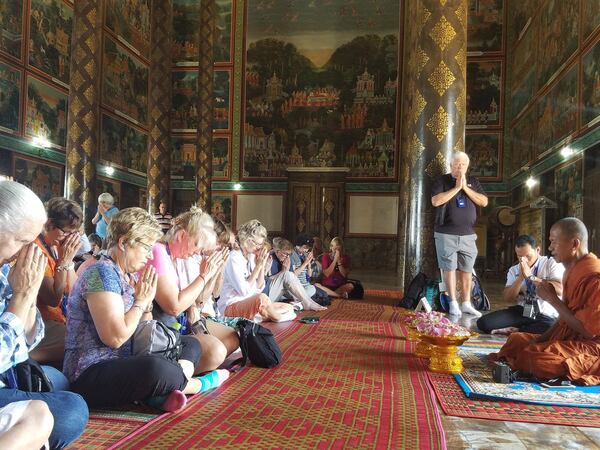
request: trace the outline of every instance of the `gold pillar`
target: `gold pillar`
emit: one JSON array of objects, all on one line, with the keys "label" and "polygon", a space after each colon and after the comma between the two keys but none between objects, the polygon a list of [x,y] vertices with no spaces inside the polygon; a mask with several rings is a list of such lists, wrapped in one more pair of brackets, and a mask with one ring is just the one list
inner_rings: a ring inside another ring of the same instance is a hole
[{"label": "gold pillar", "polygon": [[67,123],[68,135],[66,153],[66,197],[82,205],[86,232],[91,232],[91,219],[94,215],[97,206],[95,181],[96,175],[95,162],[96,150],[99,145],[99,111],[100,93],[99,86],[102,24],[101,23],[101,2],[97,0],[79,0],[74,3],[74,21],[73,25],[70,70],[70,88]]},{"label": "gold pillar", "polygon": [[433,234],[434,209],[431,205],[431,185],[436,177],[448,171],[447,165],[454,150],[464,150],[464,140],[466,120],[466,37],[468,0],[420,0],[407,3],[405,19],[405,62],[404,69],[403,122],[401,138],[401,199],[404,203],[399,216],[399,231],[404,232],[399,241],[399,254],[406,285],[420,270],[431,276],[438,276]]},{"label": "gold pillar", "polygon": [[212,167],[213,108],[214,95],[213,91],[214,77],[214,62],[213,49],[215,34],[215,0],[202,0],[200,10],[199,56],[198,89],[198,118],[196,164],[196,181],[197,203],[203,210],[210,211],[211,195]]},{"label": "gold pillar", "polygon": [[170,138],[170,114],[172,102],[171,61],[171,45],[173,6],[172,0],[152,0],[152,21],[151,64],[149,76],[149,125],[150,135],[148,157],[147,189],[148,195],[147,209],[151,212],[157,209],[159,201],[168,201],[170,184],[170,153],[171,149]]}]

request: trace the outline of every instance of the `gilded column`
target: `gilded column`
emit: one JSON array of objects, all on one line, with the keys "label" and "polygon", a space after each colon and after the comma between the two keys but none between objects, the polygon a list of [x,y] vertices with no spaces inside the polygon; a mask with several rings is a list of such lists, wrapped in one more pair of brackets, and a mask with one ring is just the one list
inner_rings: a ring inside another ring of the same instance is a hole
[{"label": "gilded column", "polygon": [[96,173],[95,166],[96,150],[99,145],[99,114],[100,92],[99,86],[101,45],[101,0],[79,0],[74,3],[74,21],[73,25],[70,70],[70,88],[67,127],[68,132],[66,154],[66,197],[82,205],[86,232],[91,232],[91,219],[94,215],[97,206],[95,181]]},{"label": "gilded column", "polygon": [[170,137],[170,115],[172,102],[171,57],[171,45],[173,6],[172,0],[152,0],[152,6],[151,61],[149,77],[149,125],[150,137],[149,141],[147,185],[148,199],[147,209],[151,212],[156,209],[161,200],[168,201],[170,185],[170,152],[171,148]]},{"label": "gilded column", "polygon": [[464,139],[466,120],[466,37],[468,0],[420,0],[407,3],[405,21],[405,50],[403,110],[403,121],[401,140],[402,162],[400,170],[401,182],[401,199],[404,203],[399,218],[402,248],[399,248],[399,254],[404,256],[404,280],[407,284],[420,270],[431,276],[438,275],[433,235],[434,210],[431,204],[431,184],[438,175],[446,172],[453,150],[464,150]]},{"label": "gilded column", "polygon": [[214,64],[213,49],[215,34],[215,0],[202,0],[200,10],[200,25],[198,91],[198,118],[196,164],[196,180],[197,204],[205,210],[210,210],[212,173],[212,147],[213,125],[213,104]]}]

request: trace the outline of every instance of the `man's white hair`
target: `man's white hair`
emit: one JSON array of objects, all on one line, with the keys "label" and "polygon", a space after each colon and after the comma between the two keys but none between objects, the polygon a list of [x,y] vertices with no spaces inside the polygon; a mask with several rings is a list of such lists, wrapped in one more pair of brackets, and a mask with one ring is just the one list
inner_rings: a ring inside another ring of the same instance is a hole
[{"label": "man's white hair", "polygon": [[470,159],[466,152],[461,151],[457,151],[452,154],[451,163],[451,164],[454,163],[455,160],[461,158],[466,159],[468,165],[470,163]]},{"label": "man's white hair", "polygon": [[45,223],[47,220],[46,210],[42,202],[36,194],[27,187],[19,183],[12,181],[2,181],[0,184],[0,233],[15,234],[19,232],[27,222],[38,222]]}]

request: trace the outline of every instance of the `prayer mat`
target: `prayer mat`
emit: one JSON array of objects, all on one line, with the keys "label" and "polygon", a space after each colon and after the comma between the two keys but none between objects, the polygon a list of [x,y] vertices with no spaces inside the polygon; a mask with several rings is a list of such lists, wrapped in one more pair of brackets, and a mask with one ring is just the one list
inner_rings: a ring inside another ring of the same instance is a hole
[{"label": "prayer mat", "polygon": [[69,447],[69,449],[107,449],[120,440],[143,427],[158,417],[157,411],[144,407],[130,406],[136,411],[126,411],[94,410],[90,412],[90,419],[83,434],[73,443]]},{"label": "prayer mat", "polygon": [[595,408],[600,408],[600,386],[580,386],[568,388],[546,388],[535,382],[526,382],[518,381],[508,384],[495,383],[492,377],[491,368],[487,361],[487,354],[499,351],[500,346],[474,347],[463,345],[459,350],[459,354],[463,360],[465,371],[461,374],[454,374],[455,378],[467,397],[475,399],[488,399],[502,401],[517,401],[544,405]]},{"label": "prayer mat", "polygon": [[[410,355],[410,343],[398,338],[401,325],[375,320],[393,316],[392,311],[382,311],[374,305],[365,305],[359,302],[343,300],[321,314],[321,322],[312,325],[295,322],[276,336],[284,355],[283,362],[274,369],[247,368],[231,376],[218,390],[195,396],[181,413],[165,415],[114,445],[120,449],[161,448],[291,448],[295,449],[344,448],[400,448],[445,449],[445,439],[439,411],[419,361]],[[350,320],[339,320],[345,311]],[[363,316],[363,321],[353,321],[357,316]]]},{"label": "prayer mat", "polygon": [[364,293],[366,297],[367,296],[373,296],[378,297],[393,298],[398,300],[398,301],[402,298],[402,294],[400,291],[394,290],[385,290],[369,289],[365,289]]}]

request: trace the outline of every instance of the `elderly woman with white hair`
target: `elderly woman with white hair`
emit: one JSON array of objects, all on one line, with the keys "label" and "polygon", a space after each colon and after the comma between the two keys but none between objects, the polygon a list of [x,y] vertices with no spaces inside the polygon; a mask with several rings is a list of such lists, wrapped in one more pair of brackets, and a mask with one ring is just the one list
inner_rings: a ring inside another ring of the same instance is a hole
[{"label": "elderly woman with white hair", "polygon": [[155,268],[158,278],[155,300],[154,317],[171,327],[175,324],[183,325],[183,333],[191,332],[196,322],[202,320],[204,332],[193,333],[194,337],[198,340],[202,348],[202,355],[196,367],[195,373],[200,373],[215,369],[220,366],[228,355],[237,349],[239,342],[236,331],[232,328],[213,322],[209,324],[203,321],[198,309],[213,288],[215,279],[219,277],[229,253],[228,247],[215,252],[199,261],[203,251],[215,249],[217,239],[212,218],[199,208],[193,207],[188,211],[182,213],[173,220],[173,225],[163,238],[153,247],[153,259],[147,263]]},{"label": "elderly woman with white hair", "polygon": [[107,234],[107,227],[111,220],[111,217],[119,211],[114,205],[114,198],[109,192],[101,193],[98,198],[98,208],[96,213],[91,222],[96,225],[96,234],[104,240]]},{"label": "elderly woman with white hair", "polygon": [[[84,400],[77,394],[64,391],[68,386],[67,380],[57,369],[44,366],[44,371],[54,386],[54,392],[30,392],[19,389],[23,380],[19,380],[14,369],[17,364],[27,360],[29,351],[39,343],[44,335],[44,325],[39,311],[36,307],[36,298],[44,276],[46,258],[40,248],[32,242],[40,233],[47,220],[46,211],[40,199],[28,188],[18,183],[4,180],[0,185],[0,387],[0,409],[14,402],[25,402],[41,401],[46,404],[54,419],[54,424],[50,435],[49,442],[51,448],[62,448],[75,440],[84,430],[88,417],[88,410]],[[35,441],[35,435],[23,436],[19,444]],[[39,432],[44,433],[47,425],[40,422]]]}]

